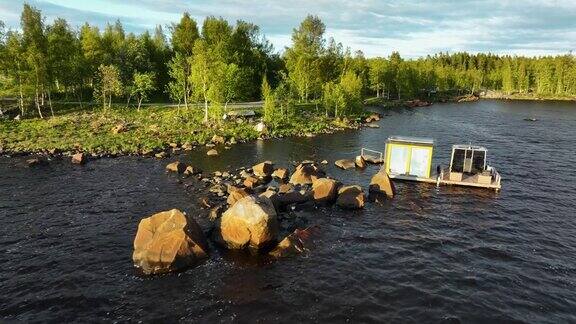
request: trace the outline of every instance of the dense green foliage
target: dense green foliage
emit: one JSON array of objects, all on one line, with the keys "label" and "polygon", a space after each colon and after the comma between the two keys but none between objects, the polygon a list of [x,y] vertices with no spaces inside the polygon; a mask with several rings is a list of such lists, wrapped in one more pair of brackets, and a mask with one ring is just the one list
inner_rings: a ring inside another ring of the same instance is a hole
[{"label": "dense green foliage", "polygon": [[[324,37],[326,26],[317,16],[308,16],[292,33],[292,47],[286,48],[282,56],[274,53],[271,44],[260,34],[258,26],[242,21],[233,25],[221,18],[207,16],[201,27],[187,12],[170,29],[169,42],[165,33],[159,25],[152,35],[148,32],[137,35],[125,32],[121,23],[108,24],[103,31],[86,23],[76,31],[63,19],[57,18],[48,26],[38,10],[25,3],[22,13],[20,31],[8,29],[0,21],[0,97],[13,98],[22,116],[30,116],[34,110],[40,118],[48,107],[53,116],[52,99],[77,102],[100,101],[105,108],[123,100],[129,105],[133,96],[138,107],[146,100],[178,102],[186,107],[191,103],[203,103],[204,122],[208,122],[211,115],[216,123],[230,102],[267,99],[267,120],[290,117],[291,106],[296,103],[315,102],[323,105],[325,114],[332,117],[360,112],[362,97],[373,94],[390,99],[405,99],[428,96],[432,93],[471,93],[483,90],[496,90],[506,94],[514,93],[547,97],[568,97],[576,95],[576,59],[570,54],[560,56],[531,58],[515,56],[499,56],[490,54],[444,53],[413,60],[405,60],[396,51],[386,58],[381,57],[366,59],[361,52],[353,54],[341,44]],[[270,91],[266,96],[260,91],[263,78],[269,83]]]},{"label": "dense green foliage", "polygon": [[570,97],[576,95],[576,58],[570,54],[553,57],[548,56],[544,57],[529,58],[516,56],[500,56],[489,54],[470,54],[466,53],[446,54],[439,54],[415,60],[402,60],[398,53],[393,53],[388,59],[382,58],[369,59],[369,75],[371,89],[376,92],[378,96],[390,96],[398,98],[415,96],[439,91],[444,92],[454,91],[471,93],[483,90],[494,90],[509,94],[515,93],[524,94],[532,94],[544,97]]}]

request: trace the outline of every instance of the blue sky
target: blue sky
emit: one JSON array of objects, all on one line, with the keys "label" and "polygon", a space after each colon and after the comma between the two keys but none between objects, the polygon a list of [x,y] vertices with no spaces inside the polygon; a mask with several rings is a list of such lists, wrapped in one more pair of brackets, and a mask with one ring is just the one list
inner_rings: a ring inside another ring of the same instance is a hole
[{"label": "blue sky", "polygon": [[[139,32],[153,28],[157,24],[166,25],[178,21],[183,11],[187,11],[200,22],[207,15],[221,16],[231,21],[241,19],[258,24],[268,39],[280,50],[289,45],[291,32],[308,13],[318,15],[327,24],[327,36],[332,37],[355,50],[362,50],[368,57],[389,55],[391,51],[398,50],[405,57],[416,57],[443,51],[453,52],[460,51],[530,55],[561,54],[576,49],[576,0],[445,0],[427,1],[405,0],[398,1],[356,0],[251,0],[163,0],[30,0],[26,2],[42,10],[49,24],[57,16],[65,18],[74,26],[79,26],[85,22],[101,26],[120,18],[127,31]],[[24,0],[0,0],[0,17],[9,27],[18,28],[20,11]]]}]

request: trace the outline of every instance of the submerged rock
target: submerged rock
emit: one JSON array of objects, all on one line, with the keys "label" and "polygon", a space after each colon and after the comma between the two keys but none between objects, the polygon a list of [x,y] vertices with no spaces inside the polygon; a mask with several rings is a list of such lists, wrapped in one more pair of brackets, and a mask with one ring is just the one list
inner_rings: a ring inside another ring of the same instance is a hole
[{"label": "submerged rock", "polygon": [[338,197],[336,203],[339,207],[347,209],[358,209],[363,208],[365,201],[365,196],[363,191],[361,187],[357,185],[350,186],[344,186],[338,190]]},{"label": "submerged rock", "polygon": [[370,183],[369,190],[370,194],[385,194],[388,198],[393,198],[395,193],[395,188],[387,173],[383,170],[378,171],[372,178]]},{"label": "submerged rock", "polygon": [[309,229],[302,230],[296,229],[294,232],[284,238],[269,254],[272,256],[277,258],[293,256],[306,251],[305,242],[310,236]]},{"label": "submerged rock", "polygon": [[212,149],[206,152],[208,153],[205,153],[209,156],[216,156],[218,155],[218,151],[214,149]]},{"label": "submerged rock", "polygon": [[176,209],[162,212],[153,215],[140,221],[134,243],[134,250],[133,257],[134,265],[139,268],[146,274],[159,274],[178,270],[197,263],[208,256],[207,243],[200,227],[194,220],[188,219],[183,213]]},{"label": "submerged rock", "polygon": [[216,240],[230,249],[242,249],[248,247],[256,249],[263,249],[277,240],[278,224],[276,211],[270,199],[263,197],[258,197],[248,196],[238,201],[222,215],[217,231],[217,236]]},{"label": "submerged rock", "polygon": [[27,162],[28,167],[32,167],[46,165],[48,164],[47,160],[46,160],[42,158],[32,158],[25,161]]}]

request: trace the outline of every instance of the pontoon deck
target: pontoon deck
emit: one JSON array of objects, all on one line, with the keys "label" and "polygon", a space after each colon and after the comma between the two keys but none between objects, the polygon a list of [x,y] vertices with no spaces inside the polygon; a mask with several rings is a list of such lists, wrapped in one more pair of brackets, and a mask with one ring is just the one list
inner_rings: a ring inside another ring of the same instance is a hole
[{"label": "pontoon deck", "polygon": [[487,165],[487,149],[481,146],[465,145],[453,145],[450,163],[447,167],[438,166],[434,175],[431,174],[434,143],[432,139],[425,138],[396,136],[388,138],[384,154],[374,150],[362,149],[361,154],[366,160],[375,163],[383,163],[382,167],[388,174],[391,179],[424,182],[438,185],[453,185],[493,189],[497,191],[501,189],[501,178],[496,169]]}]

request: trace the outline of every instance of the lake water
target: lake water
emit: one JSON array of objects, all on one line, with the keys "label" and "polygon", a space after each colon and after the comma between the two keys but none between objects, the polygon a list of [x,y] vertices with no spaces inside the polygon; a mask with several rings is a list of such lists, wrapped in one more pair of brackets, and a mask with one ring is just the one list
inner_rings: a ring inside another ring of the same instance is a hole
[{"label": "lake water", "polygon": [[[223,150],[218,158],[207,158],[202,150],[179,157],[207,171],[227,170],[269,159],[281,165],[292,166],[291,161],[307,159],[330,160],[326,173],[347,183],[367,186],[378,166],[361,171],[336,169],[332,164],[335,159],[355,157],[362,146],[383,151],[385,138],[392,135],[424,136],[436,139],[435,165],[448,163],[451,144],[470,142],[488,147],[489,163],[497,168],[503,177],[502,192],[398,182],[396,198],[383,204],[368,204],[364,210],[351,212],[332,207],[299,215],[319,227],[306,254],[273,262],[256,258],[231,256],[212,248],[210,259],[201,265],[178,274],[146,278],[137,275],[131,262],[132,244],[139,220],[159,211],[178,207],[194,217],[207,229],[206,211],[199,209],[196,190],[185,190],[176,177],[165,174],[164,167],[169,161],[129,157],[96,160],[80,167],[58,160],[45,167],[27,168],[23,158],[0,158],[0,315],[6,320],[33,322],[99,322],[103,321],[188,322],[451,322],[576,322],[576,140],[576,107],[575,103],[483,101],[466,104],[438,104],[427,108],[386,110],[380,127],[309,138],[294,138],[242,144]],[[538,118],[537,122],[523,121],[528,115]]]}]

